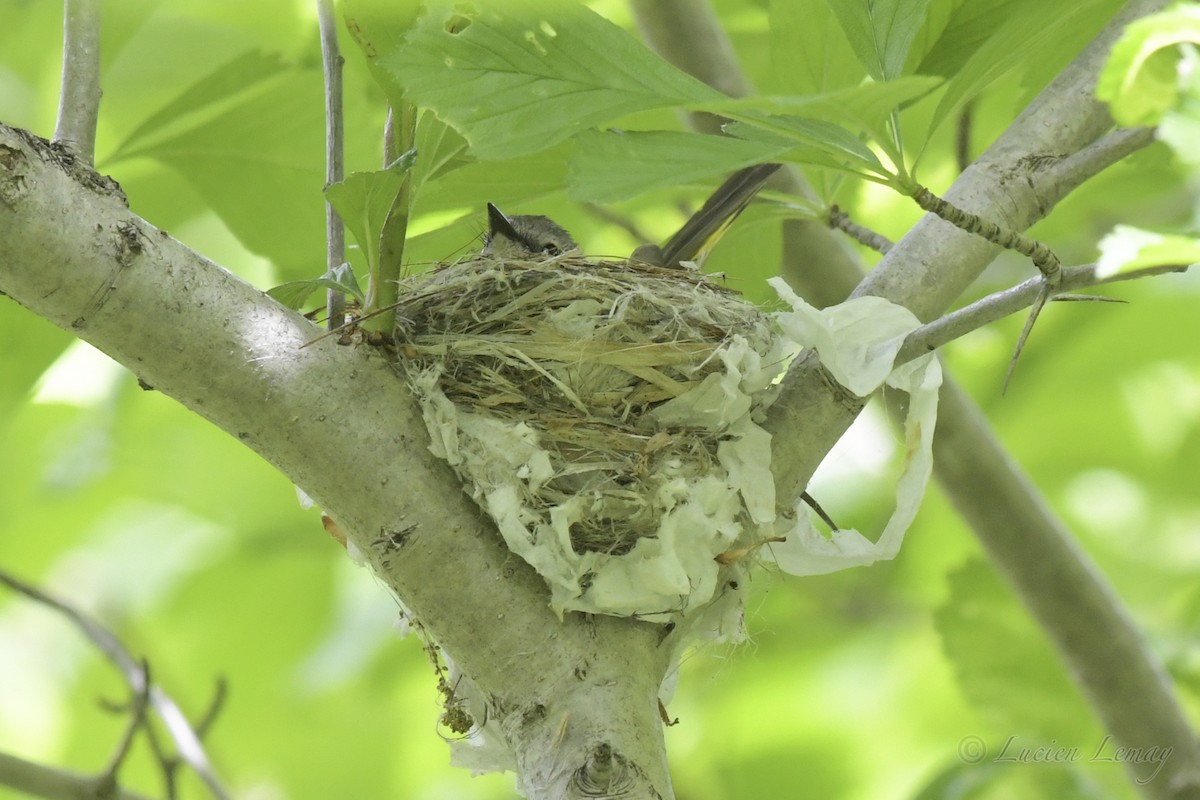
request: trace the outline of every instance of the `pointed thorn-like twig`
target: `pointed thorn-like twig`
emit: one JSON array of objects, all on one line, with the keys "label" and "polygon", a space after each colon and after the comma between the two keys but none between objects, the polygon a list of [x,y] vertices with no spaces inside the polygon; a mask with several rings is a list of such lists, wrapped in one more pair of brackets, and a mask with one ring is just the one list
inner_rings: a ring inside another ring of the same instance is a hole
[{"label": "pointed thorn-like twig", "polygon": [[1057,302],[1083,302],[1087,301],[1094,302],[1102,302],[1123,304],[1127,304],[1129,301],[1119,298],[1115,298],[1106,296],[1085,294],[1066,294],[1052,297],[1050,301]]},{"label": "pointed thorn-like twig", "polygon": [[1033,326],[1050,296],[1052,289],[1047,281],[1042,288],[1031,309],[1016,345],[1008,366],[1002,388],[1001,395],[1005,394],[1014,372],[1017,361],[1031,332]]}]

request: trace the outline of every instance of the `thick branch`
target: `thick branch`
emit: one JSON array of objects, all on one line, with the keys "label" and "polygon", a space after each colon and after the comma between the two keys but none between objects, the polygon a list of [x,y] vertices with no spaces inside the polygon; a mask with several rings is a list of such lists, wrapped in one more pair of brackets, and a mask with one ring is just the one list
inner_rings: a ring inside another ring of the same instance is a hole
[{"label": "thick branch", "polygon": [[[622,619],[569,616],[561,624],[549,608],[545,585],[527,564],[507,550],[498,534],[461,490],[458,479],[427,450],[428,437],[411,395],[382,356],[368,348],[338,347],[330,338],[301,349],[320,329],[129,212],[120,196],[87,186],[57,162],[49,145],[23,132],[0,126],[0,290],[32,311],[87,340],[131,369],[147,384],[175,398],[255,450],[322,505],[491,704],[491,718],[503,720],[520,765],[530,773],[570,777],[603,744],[632,761],[648,788],[670,797],[656,695],[669,661],[669,646],[660,646],[658,626]],[[534,797],[557,797],[559,787],[530,786]],[[561,737],[556,735],[567,711],[575,712]],[[603,697],[590,705],[569,698]],[[548,740],[557,743],[552,750],[537,749]],[[347,388],[334,398],[330,385]]]},{"label": "thick branch", "polygon": [[64,47],[60,99],[54,141],[68,146],[77,156],[88,164],[93,164],[98,113],[101,96],[100,77],[100,0],[66,0],[64,18]]}]

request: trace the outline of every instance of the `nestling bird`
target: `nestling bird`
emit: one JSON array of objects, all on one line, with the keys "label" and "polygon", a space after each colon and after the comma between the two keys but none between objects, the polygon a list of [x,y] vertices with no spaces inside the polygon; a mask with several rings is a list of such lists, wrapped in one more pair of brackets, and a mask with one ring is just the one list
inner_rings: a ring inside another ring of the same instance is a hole
[{"label": "nestling bird", "polygon": [[578,249],[578,245],[567,231],[547,217],[538,215],[516,215],[508,218],[493,203],[487,203],[489,227],[482,255],[500,258],[527,259],[548,256],[554,256]]}]

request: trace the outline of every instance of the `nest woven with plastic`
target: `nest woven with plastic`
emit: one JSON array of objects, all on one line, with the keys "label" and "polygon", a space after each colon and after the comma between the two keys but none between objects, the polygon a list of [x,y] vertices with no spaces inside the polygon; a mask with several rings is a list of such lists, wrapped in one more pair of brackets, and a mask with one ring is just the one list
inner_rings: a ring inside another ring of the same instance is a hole
[{"label": "nest woven with plastic", "polygon": [[535,566],[551,586],[555,607],[623,614],[681,611],[711,596],[716,569],[712,558],[733,546],[751,522],[729,475],[734,442],[744,434],[780,364],[769,363],[777,341],[767,318],[735,292],[688,271],[648,267],[637,262],[594,261],[568,256],[546,261],[477,258],[407,279],[402,286],[396,333],[400,365],[418,392],[435,451],[457,470],[469,492],[496,521],[510,547]]}]

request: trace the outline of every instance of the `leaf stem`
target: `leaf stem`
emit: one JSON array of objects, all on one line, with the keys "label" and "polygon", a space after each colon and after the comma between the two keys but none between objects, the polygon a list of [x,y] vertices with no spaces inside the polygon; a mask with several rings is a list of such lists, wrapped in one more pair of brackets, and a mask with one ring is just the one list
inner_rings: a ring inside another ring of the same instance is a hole
[{"label": "leaf stem", "polygon": [[[363,316],[362,328],[390,333],[395,325],[395,308],[402,269],[404,248],[413,195],[411,169],[405,176],[400,188],[392,202],[380,234],[378,263],[372,276],[369,300],[364,310],[364,316],[376,312],[371,317]],[[388,167],[415,147],[417,110],[411,103],[402,103],[398,112],[393,108],[389,108],[384,137],[384,166]]]}]

